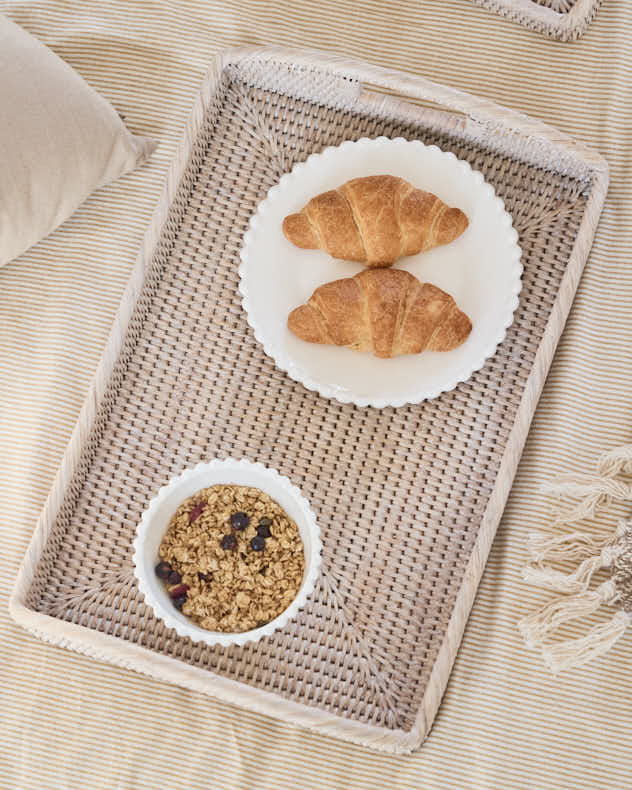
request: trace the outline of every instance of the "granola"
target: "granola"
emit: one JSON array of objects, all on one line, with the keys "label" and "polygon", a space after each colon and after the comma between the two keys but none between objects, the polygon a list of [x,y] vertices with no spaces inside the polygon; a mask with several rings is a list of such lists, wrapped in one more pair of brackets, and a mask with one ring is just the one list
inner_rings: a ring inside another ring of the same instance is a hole
[{"label": "granola", "polygon": [[156,574],[164,580],[175,606],[200,626],[208,630],[237,633],[253,629],[274,619],[290,605],[302,583],[305,566],[303,546],[297,526],[277,503],[259,489],[236,485],[215,485],[198,492],[183,502],[172,517],[159,549],[160,562],[156,567]]}]

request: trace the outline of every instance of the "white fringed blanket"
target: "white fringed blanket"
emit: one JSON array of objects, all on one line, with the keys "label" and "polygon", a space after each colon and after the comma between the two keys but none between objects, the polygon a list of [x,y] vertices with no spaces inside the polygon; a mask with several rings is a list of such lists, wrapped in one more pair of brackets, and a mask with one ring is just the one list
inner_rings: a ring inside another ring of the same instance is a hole
[{"label": "white fringed blanket", "polygon": [[[577,502],[558,512],[554,519],[555,534],[534,531],[527,537],[531,564],[523,569],[525,581],[556,591],[558,595],[543,607],[520,621],[519,628],[528,646],[540,649],[546,665],[554,672],[582,665],[608,651],[623,634],[632,620],[632,521],[619,519],[610,534],[600,536],[590,529],[590,520],[596,510],[609,507],[616,503],[632,503],[632,445],[625,445],[603,455],[598,462],[596,474],[562,477],[543,488],[543,492],[562,498],[575,498]],[[609,620],[593,626],[581,637],[564,637],[559,634],[570,621],[583,621],[597,611],[608,607],[617,609]],[[565,572],[555,567],[555,562],[572,561],[578,563],[573,571]],[[595,575],[602,569],[609,570],[609,577],[600,583],[594,584]],[[582,530],[574,529],[581,521],[586,523]]]}]

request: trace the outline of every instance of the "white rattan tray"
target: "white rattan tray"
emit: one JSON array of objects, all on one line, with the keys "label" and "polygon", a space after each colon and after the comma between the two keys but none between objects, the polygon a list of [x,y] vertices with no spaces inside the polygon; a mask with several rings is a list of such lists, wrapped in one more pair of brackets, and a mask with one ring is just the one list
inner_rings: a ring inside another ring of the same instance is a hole
[{"label": "white rattan tray", "polygon": [[[427,736],[444,691],[541,390],[585,263],[607,190],[608,168],[599,155],[539,121],[424,79],[312,52],[248,48],[220,53],[203,84],[80,418],[20,571],[9,606],[15,621],[49,642],[341,738],[378,749],[405,753],[419,746]],[[469,380],[431,401],[395,408],[361,408],[321,398],[279,371],[254,338],[243,311],[238,286],[239,253],[252,212],[274,183],[297,162],[333,144],[378,136],[415,138],[453,152],[484,174],[511,213],[523,253],[523,285],[513,323],[494,355]],[[141,514],[160,487],[175,475],[201,461],[230,456],[259,461],[287,476],[309,500],[321,528],[323,559],[319,583],[295,621],[256,643],[225,648],[193,642],[166,627],[141,600],[132,569],[132,542]]]},{"label": "white rattan tray", "polygon": [[572,41],[577,39],[585,32],[595,15],[602,0],[472,0],[475,4],[486,8],[530,29],[561,41]]}]

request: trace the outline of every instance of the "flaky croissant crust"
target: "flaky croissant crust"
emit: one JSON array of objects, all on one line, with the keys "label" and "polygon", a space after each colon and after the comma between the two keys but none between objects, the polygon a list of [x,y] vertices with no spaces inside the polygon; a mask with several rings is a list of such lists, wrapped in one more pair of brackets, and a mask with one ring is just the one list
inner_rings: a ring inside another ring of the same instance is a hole
[{"label": "flaky croissant crust", "polygon": [[472,326],[470,319],[457,306],[452,296],[432,284],[422,283],[407,271],[396,269],[369,269],[349,278],[345,278],[322,285],[316,289],[306,304],[294,309],[288,317],[288,328],[298,337],[308,342],[347,346],[355,350],[373,352],[376,356],[386,358],[404,354],[415,354],[424,351],[449,351],[461,345],[469,336]]},{"label": "flaky croissant crust", "polygon": [[283,223],[283,231],[289,241],[301,248],[323,249],[335,258],[365,263],[370,267],[388,267],[401,257],[419,253],[450,242],[462,234],[468,225],[468,219],[462,211],[448,206],[434,194],[417,189],[403,179],[388,175],[374,175],[350,180],[337,189],[315,196],[300,212],[286,216]]}]

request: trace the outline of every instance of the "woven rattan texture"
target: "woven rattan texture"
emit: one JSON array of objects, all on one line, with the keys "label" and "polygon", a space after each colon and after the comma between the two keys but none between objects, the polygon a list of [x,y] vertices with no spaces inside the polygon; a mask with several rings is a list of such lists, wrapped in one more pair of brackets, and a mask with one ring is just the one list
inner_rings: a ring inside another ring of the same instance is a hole
[{"label": "woven rattan texture", "polygon": [[[354,720],[406,731],[412,727],[466,567],[535,353],[558,290],[585,205],[586,185],[421,127],[316,104],[234,81],[223,83],[199,135],[149,271],[94,430],[46,546],[29,595],[30,608],[112,635],[229,677]],[[516,319],[499,351],[470,381],[428,403],[396,409],[362,409],[323,399],[283,375],[263,353],[247,324],[237,292],[239,248],[252,211],[281,174],[313,152],[349,139],[382,135],[424,140],[455,152],[485,174],[512,212],[523,250],[524,284]],[[166,629],[141,602],[131,571],[131,545],[137,522],[148,501],[170,477],[202,460],[229,455],[261,461],[288,476],[308,497],[319,519],[324,545],[322,578],[309,604],[296,621],[259,644],[227,649],[196,645]]]},{"label": "woven rattan texture", "polygon": [[569,13],[576,3],[576,0],[531,0],[534,4],[546,7],[558,13]]}]

